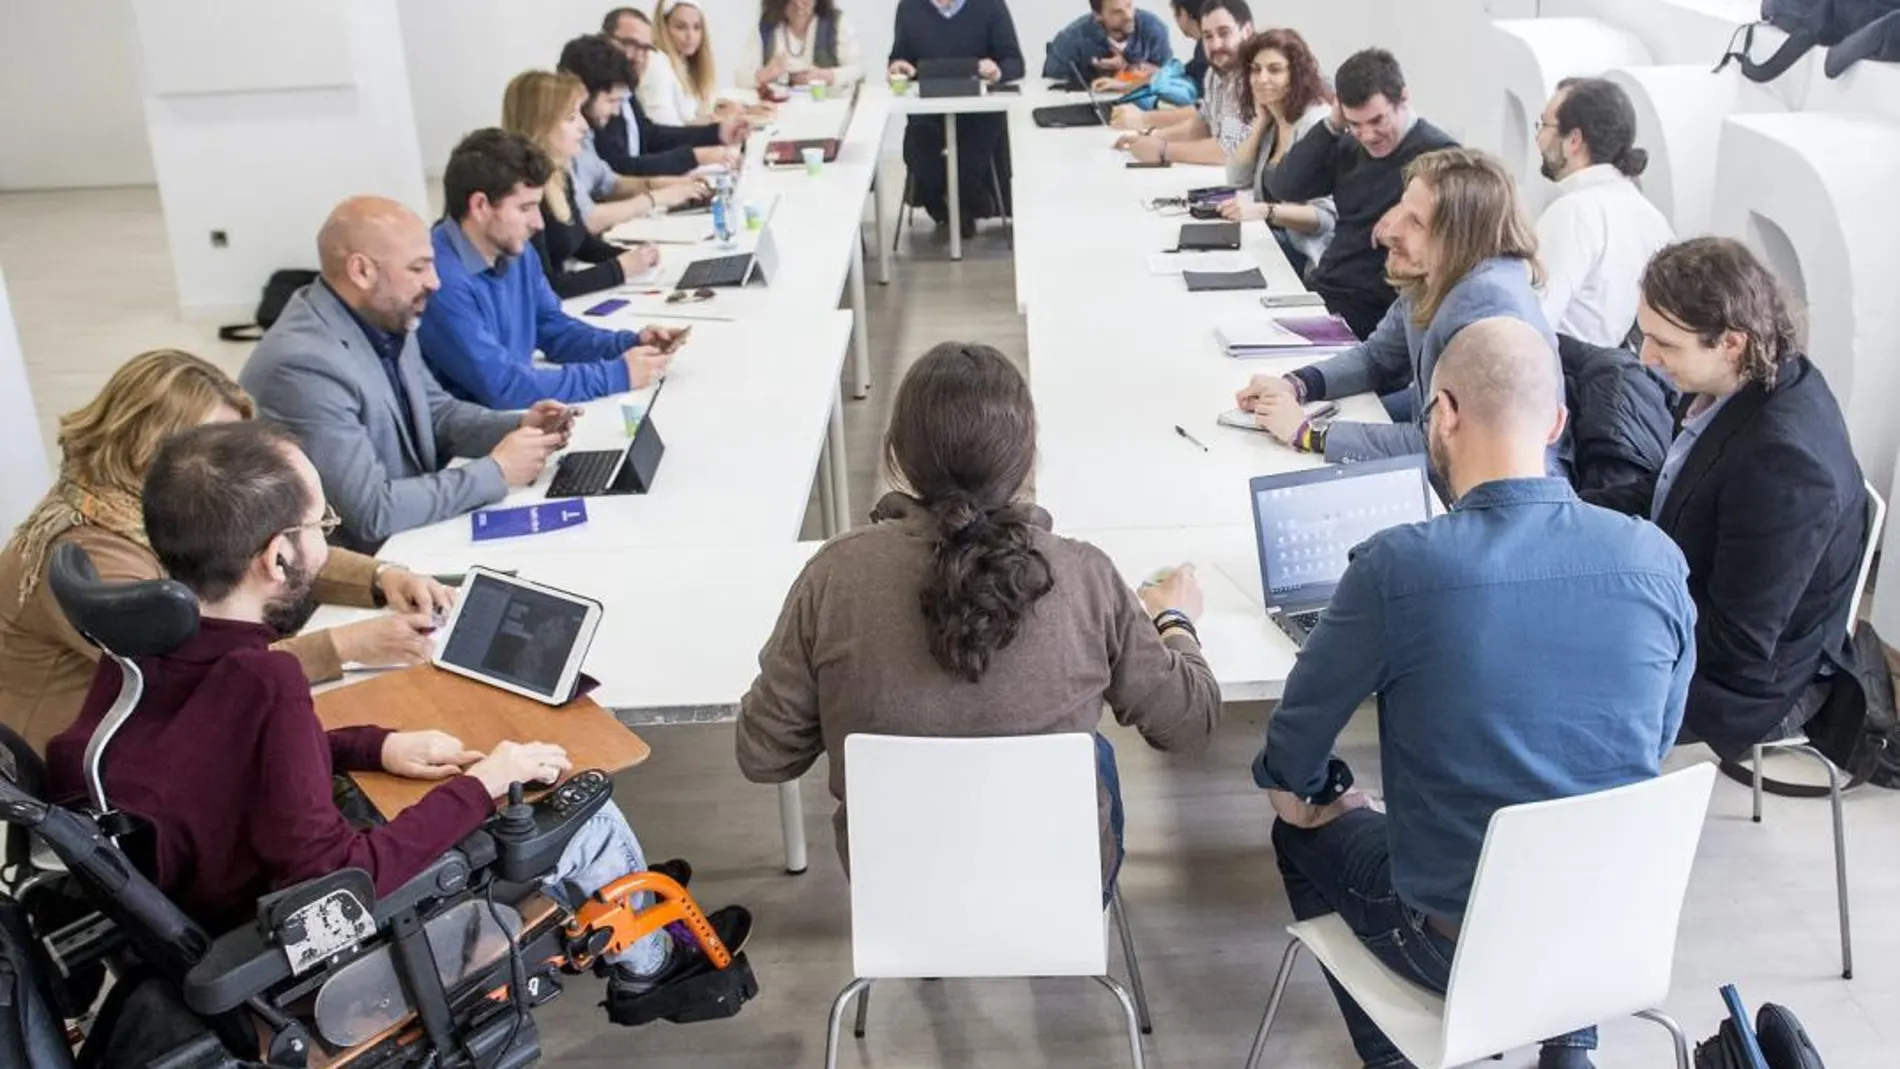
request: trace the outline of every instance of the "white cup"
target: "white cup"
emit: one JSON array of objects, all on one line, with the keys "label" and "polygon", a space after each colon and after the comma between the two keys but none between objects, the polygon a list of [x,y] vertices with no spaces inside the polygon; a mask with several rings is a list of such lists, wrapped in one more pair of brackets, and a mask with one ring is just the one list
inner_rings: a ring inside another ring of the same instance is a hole
[{"label": "white cup", "polygon": [[824,159],[824,150],[819,147],[807,147],[802,150],[802,157],[808,175],[816,176],[820,173]]}]

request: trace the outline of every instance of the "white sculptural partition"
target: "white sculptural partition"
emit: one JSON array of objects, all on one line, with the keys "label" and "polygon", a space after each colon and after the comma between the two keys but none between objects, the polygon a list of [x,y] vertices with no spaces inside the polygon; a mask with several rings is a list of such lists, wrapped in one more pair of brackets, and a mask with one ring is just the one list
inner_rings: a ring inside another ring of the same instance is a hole
[{"label": "white sculptural partition", "polygon": [[1646,195],[1655,203],[1681,237],[1708,232],[1723,119],[1732,114],[1783,111],[1777,99],[1729,74],[1714,74],[1706,64],[1615,68],[1604,75],[1623,88],[1630,97],[1637,117],[1637,144],[1649,153],[1649,165],[1640,183]]},{"label": "white sculptural partition", "polygon": [[1650,53],[1637,38],[1601,20],[1586,18],[1502,19],[1490,24],[1490,59],[1476,74],[1494,81],[1501,93],[1489,127],[1480,124],[1474,131],[1473,145],[1495,150],[1517,180],[1524,197],[1526,209],[1534,216],[1551,197],[1554,187],[1539,176],[1540,157],[1536,145],[1536,123],[1559,80],[1575,76],[1596,76],[1613,67],[1648,65]]}]

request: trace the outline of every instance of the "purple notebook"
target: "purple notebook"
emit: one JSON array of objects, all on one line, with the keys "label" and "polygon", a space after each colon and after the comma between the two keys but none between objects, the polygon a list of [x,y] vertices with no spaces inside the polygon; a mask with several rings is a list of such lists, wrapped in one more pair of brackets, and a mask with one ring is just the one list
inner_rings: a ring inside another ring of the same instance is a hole
[{"label": "purple notebook", "polygon": [[1333,315],[1275,317],[1275,322],[1282,327],[1305,338],[1316,346],[1355,346],[1360,341],[1343,320]]}]

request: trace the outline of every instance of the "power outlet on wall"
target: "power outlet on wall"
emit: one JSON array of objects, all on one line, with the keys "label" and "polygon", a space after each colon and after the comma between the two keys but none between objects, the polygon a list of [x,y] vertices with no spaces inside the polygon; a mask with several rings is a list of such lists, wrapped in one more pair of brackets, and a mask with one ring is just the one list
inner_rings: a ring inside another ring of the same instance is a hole
[{"label": "power outlet on wall", "polygon": [[222,230],[212,230],[210,233],[210,242],[212,247],[221,249],[228,247],[228,236],[226,231]]}]

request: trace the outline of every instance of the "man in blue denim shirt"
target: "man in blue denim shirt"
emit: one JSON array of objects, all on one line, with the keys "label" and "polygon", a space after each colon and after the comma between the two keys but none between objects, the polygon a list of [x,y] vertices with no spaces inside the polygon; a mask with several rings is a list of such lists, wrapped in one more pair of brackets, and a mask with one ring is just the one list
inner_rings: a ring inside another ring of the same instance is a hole
[{"label": "man in blue denim shirt", "polygon": [[[1673,543],[1651,524],[1582,503],[1564,480],[1544,477],[1546,448],[1564,429],[1556,359],[1537,328],[1516,318],[1492,318],[1469,325],[1447,347],[1437,366],[1425,411],[1431,462],[1455,498],[1448,515],[1383,532],[1358,547],[1330,605],[1299,656],[1253,769],[1279,817],[1271,833],[1293,913],[1302,919],[1336,912],[1387,965],[1425,986],[1444,991],[1488,820],[1504,806],[1600,791],[1653,777],[1676,737],[1694,664],[1694,609],[1686,588],[1687,565]],[[1378,812],[1357,792],[1328,798],[1330,754],[1338,736],[1362,700],[1378,694],[1381,753],[1389,815]],[[1410,1064],[1342,990],[1334,989],[1364,1065],[1384,1069]],[[1585,1069],[1596,1040],[1593,1027],[1545,1042],[1540,1069]]]}]

